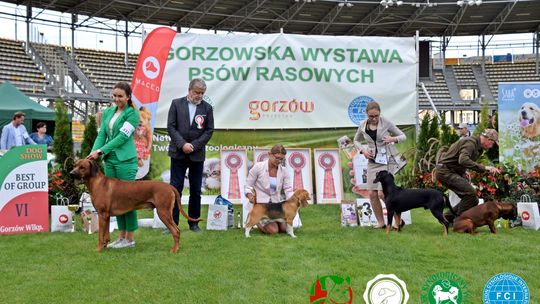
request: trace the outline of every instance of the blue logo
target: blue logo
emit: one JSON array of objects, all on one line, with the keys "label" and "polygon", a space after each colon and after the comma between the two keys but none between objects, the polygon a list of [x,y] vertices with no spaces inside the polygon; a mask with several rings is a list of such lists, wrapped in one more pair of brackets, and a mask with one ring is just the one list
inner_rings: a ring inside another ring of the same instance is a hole
[{"label": "blue logo", "polygon": [[522,278],[512,273],[501,273],[492,277],[487,283],[484,288],[483,297],[485,304],[528,304],[530,299],[528,286]]},{"label": "blue logo", "polygon": [[356,125],[358,125],[362,120],[366,119],[366,110],[365,110],[368,103],[374,101],[371,97],[367,96],[359,96],[355,98],[354,98],[349,105],[348,110],[349,117],[352,122]]}]

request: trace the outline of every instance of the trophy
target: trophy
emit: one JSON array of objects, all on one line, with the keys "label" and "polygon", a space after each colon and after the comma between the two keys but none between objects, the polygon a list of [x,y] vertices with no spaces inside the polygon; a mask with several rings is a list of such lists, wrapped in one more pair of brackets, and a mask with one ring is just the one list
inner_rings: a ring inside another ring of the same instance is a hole
[{"label": "trophy", "polygon": [[72,213],[72,231],[70,232],[74,232],[75,230],[75,212],[79,209],[79,205],[77,204],[69,204],[68,207],[68,211],[69,209]]}]

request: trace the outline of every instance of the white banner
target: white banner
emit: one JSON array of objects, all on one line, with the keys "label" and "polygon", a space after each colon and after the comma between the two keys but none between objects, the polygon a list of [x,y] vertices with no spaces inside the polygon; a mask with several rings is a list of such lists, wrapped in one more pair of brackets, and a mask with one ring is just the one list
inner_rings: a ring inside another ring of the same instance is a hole
[{"label": "white banner", "polygon": [[171,100],[187,95],[189,81],[194,78],[203,78],[208,84],[205,99],[215,107],[215,125],[217,129],[243,129],[356,127],[359,121],[365,118],[365,105],[373,100],[381,104],[383,115],[398,125],[415,124],[416,106],[416,58],[414,38],[352,37],[312,36],[281,34],[255,35],[217,35],[177,34],[172,43],[165,68],[160,92],[156,124],[157,128],[166,128],[167,116]]}]

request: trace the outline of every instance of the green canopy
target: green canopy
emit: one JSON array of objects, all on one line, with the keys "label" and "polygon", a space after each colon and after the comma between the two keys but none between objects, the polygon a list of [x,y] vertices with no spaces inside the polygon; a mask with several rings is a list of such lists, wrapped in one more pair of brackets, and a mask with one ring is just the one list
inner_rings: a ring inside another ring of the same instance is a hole
[{"label": "green canopy", "polygon": [[[32,126],[32,121],[54,121],[55,111],[43,106],[28,97],[9,82],[7,81],[0,85],[0,127],[5,125],[11,121],[15,112],[20,111],[25,112],[25,125],[30,126]],[[27,131],[31,132],[31,128]]]}]

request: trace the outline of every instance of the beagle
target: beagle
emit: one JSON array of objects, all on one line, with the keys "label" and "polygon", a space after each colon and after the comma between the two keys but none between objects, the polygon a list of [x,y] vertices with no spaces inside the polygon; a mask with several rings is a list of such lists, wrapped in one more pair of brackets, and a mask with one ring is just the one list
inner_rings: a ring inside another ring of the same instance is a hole
[{"label": "beagle", "polygon": [[291,237],[295,237],[293,230],[293,220],[296,215],[297,211],[300,206],[304,207],[308,207],[309,193],[305,190],[301,189],[294,192],[294,193],[288,200],[278,203],[257,204],[255,201],[252,209],[249,214],[245,227],[245,236],[250,238],[250,231],[254,225],[256,225],[263,218],[267,218],[276,220],[279,219],[287,223],[287,232]]}]

